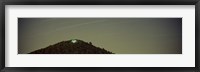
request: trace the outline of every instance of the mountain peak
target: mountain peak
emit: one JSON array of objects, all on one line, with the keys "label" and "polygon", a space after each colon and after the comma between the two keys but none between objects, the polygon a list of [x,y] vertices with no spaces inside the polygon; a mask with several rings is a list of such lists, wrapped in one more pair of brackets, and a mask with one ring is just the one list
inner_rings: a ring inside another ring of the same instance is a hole
[{"label": "mountain peak", "polygon": [[112,52],[108,51],[103,48],[97,47],[91,44],[93,43],[89,42],[86,42],[82,40],[76,39],[70,39],[72,40],[64,41],[60,42],[53,45],[48,46],[48,47],[37,50],[29,53],[30,54],[113,54]]}]

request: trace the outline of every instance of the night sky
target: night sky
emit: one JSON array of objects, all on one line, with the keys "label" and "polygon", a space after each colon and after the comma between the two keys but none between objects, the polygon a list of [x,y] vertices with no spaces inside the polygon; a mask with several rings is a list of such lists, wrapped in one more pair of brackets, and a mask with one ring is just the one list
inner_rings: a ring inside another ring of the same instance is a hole
[{"label": "night sky", "polygon": [[18,52],[19,54],[23,54],[28,53],[35,50],[47,47],[47,46],[55,44],[62,41],[65,41],[73,39],[79,39],[88,42],[92,42],[92,44],[96,46],[101,48],[105,48],[107,50],[117,54],[181,54],[182,52],[182,18],[18,18]]}]

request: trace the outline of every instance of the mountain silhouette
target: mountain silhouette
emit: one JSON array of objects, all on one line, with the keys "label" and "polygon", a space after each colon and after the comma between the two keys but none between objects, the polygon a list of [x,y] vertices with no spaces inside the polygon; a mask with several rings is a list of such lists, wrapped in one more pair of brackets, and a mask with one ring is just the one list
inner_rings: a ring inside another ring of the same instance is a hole
[{"label": "mountain silhouette", "polygon": [[30,54],[115,54],[111,52],[106,50],[103,48],[97,47],[91,44],[93,43],[89,42],[85,42],[81,40],[75,39],[71,39],[73,40],[64,41],[57,43],[53,45],[48,46],[48,47],[37,50],[34,51],[29,53]]}]

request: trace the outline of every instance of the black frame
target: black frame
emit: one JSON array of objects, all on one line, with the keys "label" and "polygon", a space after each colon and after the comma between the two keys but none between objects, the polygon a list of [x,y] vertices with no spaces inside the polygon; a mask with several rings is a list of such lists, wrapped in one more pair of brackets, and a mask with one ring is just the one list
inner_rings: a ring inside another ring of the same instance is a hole
[{"label": "black frame", "polygon": [[[199,50],[200,44],[199,45],[200,37],[199,39],[200,33],[199,34],[200,29],[200,0],[1,0],[0,3],[0,27],[0,43],[1,41],[0,46],[1,46],[0,51],[0,71],[5,72],[3,71],[10,72],[28,72],[26,71],[33,72],[44,72],[42,71],[51,72],[66,72],[64,71],[71,72],[77,71],[82,72],[80,71],[87,72],[94,72],[94,71],[98,72],[103,71],[108,72],[112,71],[117,72],[131,72],[135,71],[138,72],[145,71],[150,72],[148,71],[157,72],[163,71],[166,72],[200,72],[200,49]],[[195,5],[195,67],[5,67],[5,5]]]}]

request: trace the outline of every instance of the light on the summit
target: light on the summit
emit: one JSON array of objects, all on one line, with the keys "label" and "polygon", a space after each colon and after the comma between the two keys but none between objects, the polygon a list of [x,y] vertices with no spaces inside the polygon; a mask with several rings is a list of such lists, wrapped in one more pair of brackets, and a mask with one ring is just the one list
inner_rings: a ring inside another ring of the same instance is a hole
[{"label": "light on the summit", "polygon": [[71,40],[72,43],[76,43],[78,41],[76,40]]}]

